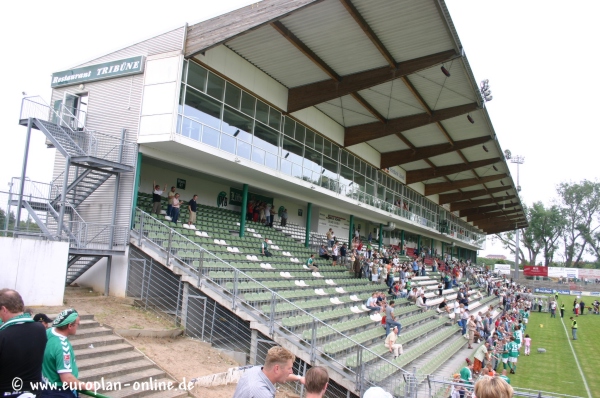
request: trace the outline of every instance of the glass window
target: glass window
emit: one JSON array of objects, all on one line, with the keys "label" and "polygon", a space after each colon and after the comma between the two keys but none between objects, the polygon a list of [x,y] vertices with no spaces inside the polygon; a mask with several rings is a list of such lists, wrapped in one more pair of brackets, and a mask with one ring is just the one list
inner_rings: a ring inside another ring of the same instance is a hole
[{"label": "glass window", "polygon": [[263,125],[260,123],[255,124],[253,145],[259,147],[269,152],[276,154],[278,153],[279,137],[279,133],[268,127]]},{"label": "glass window", "polygon": [[340,149],[337,145],[332,143],[332,153],[331,157],[335,160],[338,161],[340,150]]},{"label": "glass window", "polygon": [[303,169],[300,165],[296,164],[293,164],[292,167],[292,176],[297,178],[302,179]]},{"label": "glass window", "polygon": [[370,182],[367,182],[365,188],[365,192],[370,195],[373,196],[375,195],[375,190],[374,185],[372,181],[368,181]]},{"label": "glass window", "polygon": [[337,179],[338,169],[338,163],[334,161],[327,157],[323,157],[323,168],[327,171],[325,172],[328,177]]},{"label": "glass window", "polygon": [[279,131],[281,130],[281,113],[275,109],[274,108],[270,108],[269,119],[269,125]]},{"label": "glass window", "polygon": [[293,138],[294,137],[294,133],[296,122],[295,124],[294,120],[288,117],[284,117],[284,134],[288,136]]},{"label": "glass window", "polygon": [[319,152],[324,153],[324,148],[323,137],[317,134],[315,134],[315,144],[314,148]]},{"label": "glass window", "polygon": [[187,73],[188,65],[188,61],[186,60],[184,60],[182,68],[182,80],[181,80],[184,84],[187,80],[187,76],[188,72]]},{"label": "glass window", "polygon": [[219,146],[219,137],[220,133],[217,131],[213,129],[206,127],[204,127],[202,137],[202,142],[204,143],[218,148]]},{"label": "glass window", "polygon": [[296,141],[293,140],[286,137],[284,137],[283,144],[283,157],[288,160],[301,165],[302,163],[304,152],[304,146]]},{"label": "glass window", "polygon": [[212,127],[219,129],[221,122],[221,110],[222,104],[207,96],[193,89],[188,89],[185,96],[185,102],[184,115]]},{"label": "glass window", "polygon": [[225,103],[231,106],[236,109],[240,109],[241,91],[242,90],[235,86],[233,84],[227,83],[226,87],[225,96]]},{"label": "glass window", "polygon": [[323,148],[323,154],[326,156],[331,157],[331,141],[324,139]]},{"label": "glass window", "polygon": [[206,90],[206,86],[207,78],[208,71],[204,68],[200,66],[193,62],[189,62],[188,72],[187,77],[187,84],[203,92],[207,91]]},{"label": "glass window", "polygon": [[353,181],[353,170],[345,166],[342,166],[340,172],[341,177],[342,177],[347,180],[349,181],[347,182]]},{"label": "glass window", "polygon": [[221,101],[223,100],[223,97],[225,85],[225,80],[220,77],[210,72],[208,76],[207,88],[206,92],[211,96]]},{"label": "glass window", "polygon": [[305,144],[309,147],[314,148],[314,139],[315,133],[312,131],[308,129],[306,129],[306,133]]},{"label": "glass window", "polygon": [[267,153],[266,152],[265,159],[265,164],[266,166],[276,170],[278,169],[278,158],[275,154]]},{"label": "glass window", "polygon": [[236,139],[233,137],[222,133],[221,138],[220,149],[221,149],[227,152],[234,154],[236,153],[235,146],[236,148]]},{"label": "glass window", "polygon": [[354,173],[353,177],[354,181],[354,185],[356,185],[356,188],[359,189],[364,189],[366,181],[366,179],[363,175],[356,173]]},{"label": "glass window", "polygon": [[304,126],[300,124],[296,124],[295,137],[295,138],[298,142],[303,143],[305,142],[305,133],[306,129]]},{"label": "glass window", "polygon": [[260,121],[265,124],[268,124],[268,122],[269,106],[259,100],[257,100],[256,111],[256,119]]},{"label": "glass window", "polygon": [[202,125],[191,120],[186,118],[183,118],[181,130],[181,134],[192,139],[199,141],[201,133]]},{"label": "glass window", "polygon": [[265,151],[256,147],[252,147],[252,155],[251,160],[255,162],[260,164],[264,164],[265,158]]},{"label": "glass window", "polygon": [[292,175],[292,163],[284,159],[281,159],[281,164],[280,171],[285,174],[290,175]]},{"label": "glass window", "polygon": [[246,92],[242,91],[241,100],[241,111],[248,115],[252,117],[254,117],[255,113],[255,109],[256,99],[252,96]]},{"label": "glass window", "polygon": [[185,87],[187,87],[183,84],[182,83],[181,87],[179,100],[178,113],[183,114],[184,101],[185,95]]},{"label": "glass window", "polygon": [[251,155],[251,145],[242,141],[238,141],[237,144],[237,154],[238,156],[246,159],[250,159]]},{"label": "glass window", "polygon": [[305,147],[305,152],[304,167],[320,173],[322,169],[321,167],[322,163],[322,155],[314,150]]},{"label": "glass window", "polygon": [[225,107],[223,117],[222,131],[239,139],[247,142],[251,142],[252,136],[253,119],[245,115],[226,106]]}]

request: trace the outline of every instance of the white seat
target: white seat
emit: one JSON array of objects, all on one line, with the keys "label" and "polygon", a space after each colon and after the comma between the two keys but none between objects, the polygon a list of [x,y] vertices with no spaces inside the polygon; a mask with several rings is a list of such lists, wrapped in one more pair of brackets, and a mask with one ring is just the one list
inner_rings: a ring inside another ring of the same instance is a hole
[{"label": "white seat", "polygon": [[313,277],[322,278],[323,276],[318,272],[312,272]]},{"label": "white seat", "polygon": [[272,245],[271,248],[275,250],[280,250],[279,246],[275,245]]},{"label": "white seat", "polygon": [[361,301],[361,299],[356,296],[358,295],[351,295],[350,298],[352,301]]},{"label": "white seat", "polygon": [[291,253],[289,252],[284,252],[286,251],[282,252],[282,255],[287,256],[291,256]]},{"label": "white seat", "polygon": [[336,285],[336,284],[332,279],[328,279],[324,282],[326,282],[326,284],[331,285]]},{"label": "white seat", "polygon": [[330,298],[330,302],[337,305],[342,304],[344,304],[338,299],[340,298],[334,297],[332,298]]},{"label": "white seat", "polygon": [[327,293],[323,291],[325,290],[323,289],[315,289],[315,294],[320,295],[327,295]]},{"label": "white seat", "polygon": [[233,248],[231,247],[227,247],[227,251],[229,252],[233,252]]},{"label": "white seat", "polygon": [[267,239],[267,243],[270,244],[274,243],[269,239]]},{"label": "white seat", "polygon": [[377,313],[369,316],[372,321],[377,322],[381,322],[382,318],[381,314]]},{"label": "white seat", "polygon": [[360,313],[364,312],[357,307],[358,306],[353,306],[352,308],[351,306],[351,311],[354,313]]},{"label": "white seat", "polygon": [[341,293],[346,293],[343,288],[344,287],[337,287],[339,288],[335,288],[336,292]]},{"label": "white seat", "polygon": [[164,216],[165,220],[171,221],[173,219],[169,216],[165,216],[165,218]]},{"label": "white seat", "polygon": [[183,222],[182,227],[185,229],[190,229],[190,226],[188,224],[184,223]]},{"label": "white seat", "polygon": [[303,264],[303,269],[307,269],[308,271],[309,267],[305,264]]},{"label": "white seat", "polygon": [[284,277],[285,278],[290,278],[293,276],[288,272],[280,272],[280,276]]},{"label": "white seat", "polygon": [[160,213],[160,215],[166,215],[167,214],[165,210],[161,210]]},{"label": "white seat", "polygon": [[310,286],[306,284],[304,280],[299,280],[301,281],[296,280],[295,283],[296,286],[305,287]]},{"label": "white seat", "polygon": [[370,309],[369,309],[363,304],[362,303],[361,308],[363,311],[370,311]]}]

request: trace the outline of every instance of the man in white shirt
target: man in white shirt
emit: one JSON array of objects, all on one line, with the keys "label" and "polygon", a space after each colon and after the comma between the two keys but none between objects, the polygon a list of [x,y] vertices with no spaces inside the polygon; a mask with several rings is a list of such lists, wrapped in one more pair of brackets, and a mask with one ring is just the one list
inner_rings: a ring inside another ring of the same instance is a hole
[{"label": "man in white shirt", "polygon": [[388,335],[385,340],[385,345],[389,350],[389,352],[393,352],[394,354],[394,359],[395,359],[400,355],[402,355],[403,351],[402,344],[396,344],[396,343],[398,336],[398,328],[399,327],[395,326],[391,329],[391,331]]},{"label": "man in white shirt", "polygon": [[428,309],[428,307],[425,302],[425,297],[423,293],[421,293],[417,298],[416,303],[417,307],[421,308],[423,311],[427,311]]}]

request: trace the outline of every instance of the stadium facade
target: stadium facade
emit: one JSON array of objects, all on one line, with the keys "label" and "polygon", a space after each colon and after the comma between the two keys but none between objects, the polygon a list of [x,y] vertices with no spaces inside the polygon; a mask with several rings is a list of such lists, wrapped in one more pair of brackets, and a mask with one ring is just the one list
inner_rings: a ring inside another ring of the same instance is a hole
[{"label": "stadium facade", "polygon": [[475,259],[476,251],[484,247],[486,234],[510,230],[526,222],[517,191],[485,105],[487,99],[476,82],[444,1],[294,0],[265,0],[212,19],[178,28],[53,75],[51,101],[24,97],[19,123],[44,132],[49,146],[57,148],[52,184],[29,182],[14,184],[10,204],[21,212],[30,212],[40,226],[42,235],[61,237],[70,242],[66,280],[124,296],[127,291],[132,247],[143,251],[142,239],[129,232],[140,221],[139,194],[151,194],[153,183],[175,188],[186,203],[196,193],[200,205],[222,207],[227,196],[226,209],[240,213],[240,235],[245,234],[243,213],[248,200],[260,198],[273,204],[273,210],[288,209],[288,223],[309,231],[301,242],[308,248],[331,227],[342,241],[348,241],[358,229],[360,235],[401,247],[407,254],[422,249],[433,255]]}]

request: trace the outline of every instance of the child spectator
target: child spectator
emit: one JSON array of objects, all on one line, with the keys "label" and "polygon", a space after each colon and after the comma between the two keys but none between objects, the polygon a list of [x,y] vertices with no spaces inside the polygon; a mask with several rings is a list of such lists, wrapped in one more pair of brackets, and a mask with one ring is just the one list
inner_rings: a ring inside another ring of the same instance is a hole
[{"label": "child spectator", "polygon": [[525,348],[525,352],[524,354],[528,356],[530,355],[531,341],[531,337],[530,339],[529,334],[526,334],[524,340]]}]

